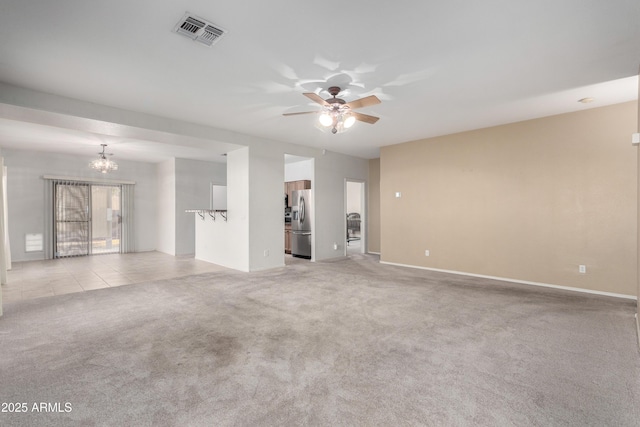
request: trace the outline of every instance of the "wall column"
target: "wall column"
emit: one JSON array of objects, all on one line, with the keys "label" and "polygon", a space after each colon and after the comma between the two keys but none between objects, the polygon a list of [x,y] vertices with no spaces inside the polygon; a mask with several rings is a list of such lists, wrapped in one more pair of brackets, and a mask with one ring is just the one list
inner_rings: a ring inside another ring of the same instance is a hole
[{"label": "wall column", "polygon": [[[640,151],[636,145],[636,149],[638,158],[638,167],[637,171],[638,185],[638,209],[637,213],[638,219],[638,227],[637,231],[638,235],[637,244],[638,244],[637,257],[638,258],[637,265],[638,273],[637,271],[638,291],[637,295],[638,297],[637,302],[636,323],[638,335],[639,343],[640,347]],[[640,132],[640,69],[638,77],[639,81],[638,90],[638,108],[637,115],[638,113],[637,127],[636,129],[639,134]]]},{"label": "wall column", "polygon": [[[5,218],[4,211],[5,213],[4,199],[5,201],[4,192],[4,158],[0,156],[0,285],[7,285],[7,257],[5,251],[5,244],[6,240],[5,231]],[[2,293],[0,288],[0,317],[3,313],[2,306]]]}]

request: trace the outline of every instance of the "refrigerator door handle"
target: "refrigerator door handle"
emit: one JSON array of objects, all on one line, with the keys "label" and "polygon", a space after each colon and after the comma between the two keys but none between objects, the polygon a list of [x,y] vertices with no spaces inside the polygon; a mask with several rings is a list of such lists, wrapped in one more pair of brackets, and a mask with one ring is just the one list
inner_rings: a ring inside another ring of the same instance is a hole
[{"label": "refrigerator door handle", "polygon": [[292,231],[292,234],[297,235],[311,235],[311,231]]},{"label": "refrigerator door handle", "polygon": [[299,206],[300,214],[300,223],[301,225],[304,224],[305,220],[305,201],[303,196],[300,196]]}]

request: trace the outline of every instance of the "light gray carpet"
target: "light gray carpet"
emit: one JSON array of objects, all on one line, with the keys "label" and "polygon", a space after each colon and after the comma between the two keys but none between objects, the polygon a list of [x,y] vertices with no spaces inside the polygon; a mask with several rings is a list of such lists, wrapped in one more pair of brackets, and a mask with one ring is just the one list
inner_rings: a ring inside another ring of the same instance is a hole
[{"label": "light gray carpet", "polygon": [[[380,265],[375,257],[359,255],[344,261],[321,263],[296,263],[285,268],[257,273],[222,272],[6,304],[0,323],[0,402],[27,402],[29,413],[0,413],[0,425],[197,425],[348,425],[625,426],[640,425],[640,357],[635,333],[634,302],[397,267]],[[33,402],[70,403],[72,412],[31,413]]]}]

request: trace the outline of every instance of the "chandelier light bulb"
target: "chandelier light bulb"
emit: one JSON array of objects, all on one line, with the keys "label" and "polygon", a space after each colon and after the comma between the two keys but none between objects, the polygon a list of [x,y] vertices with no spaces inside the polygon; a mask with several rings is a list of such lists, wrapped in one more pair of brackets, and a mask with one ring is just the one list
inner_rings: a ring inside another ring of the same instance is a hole
[{"label": "chandelier light bulb", "polygon": [[99,158],[94,160],[90,162],[90,167],[96,170],[101,173],[105,174],[112,171],[116,171],[118,168],[118,164],[111,160],[106,158],[106,153],[104,152],[107,145],[105,144],[101,144],[102,148],[102,152],[97,154],[99,154]]}]

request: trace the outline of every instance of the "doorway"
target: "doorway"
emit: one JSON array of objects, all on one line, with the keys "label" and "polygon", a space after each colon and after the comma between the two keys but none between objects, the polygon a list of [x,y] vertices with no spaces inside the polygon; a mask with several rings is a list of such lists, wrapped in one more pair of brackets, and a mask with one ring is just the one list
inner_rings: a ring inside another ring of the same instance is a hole
[{"label": "doorway", "polygon": [[357,253],[366,253],[366,247],[365,202],[365,181],[345,179],[345,249],[346,255]]},{"label": "doorway", "polygon": [[[302,260],[315,260],[315,232],[313,196],[314,158],[284,154],[284,256],[285,265]],[[302,206],[300,200],[304,201]]]},{"label": "doorway", "polygon": [[91,231],[91,254],[97,254],[120,253],[121,229],[121,190],[119,186],[91,185]]},{"label": "doorway", "polygon": [[114,185],[98,185],[82,183],[68,183],[56,183],[55,187],[54,208],[54,222],[55,226],[54,241],[54,257],[57,258],[116,253],[120,253],[121,229],[121,187]]}]

